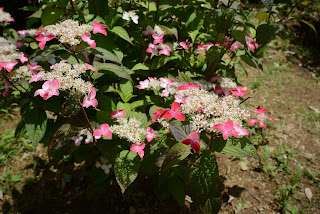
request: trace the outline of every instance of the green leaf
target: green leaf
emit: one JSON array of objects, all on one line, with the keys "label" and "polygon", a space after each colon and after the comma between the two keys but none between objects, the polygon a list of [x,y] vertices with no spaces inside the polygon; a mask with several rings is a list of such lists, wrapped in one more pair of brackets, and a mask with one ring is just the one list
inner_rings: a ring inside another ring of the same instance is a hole
[{"label": "green leaf", "polygon": [[121,59],[116,55],[112,53],[112,52],[100,47],[95,47],[97,48],[93,49],[90,47],[87,48],[87,49],[89,53],[91,53],[100,58],[121,64]]},{"label": "green leaf", "polygon": [[214,151],[229,155],[233,157],[253,157],[259,160],[261,159],[257,153],[256,149],[249,139],[245,137],[239,138],[229,137],[226,141],[221,138],[217,138],[214,140],[213,147]]},{"label": "green leaf", "polygon": [[128,33],[127,32],[124,28],[119,26],[115,26],[111,31],[112,32],[119,36],[123,39],[127,41],[128,42],[133,45],[131,38],[130,38]]},{"label": "green leaf", "polygon": [[247,54],[245,55],[241,55],[241,59],[246,63],[252,67],[257,69],[261,69],[261,70],[263,69],[262,64],[259,58],[253,56],[247,52]]},{"label": "green leaf", "polygon": [[148,103],[144,100],[137,100],[139,101],[135,101],[131,103],[130,104],[131,109],[134,109],[145,105]]},{"label": "green leaf", "polygon": [[170,59],[170,57],[166,56],[160,56],[158,57],[154,60],[153,61],[151,65],[151,70],[155,70],[165,65]]},{"label": "green leaf", "polygon": [[51,8],[45,8],[42,12],[41,17],[42,25],[45,26],[49,25],[54,24],[60,20],[61,20],[60,17],[61,16],[64,14],[63,10],[60,8],[53,7]]},{"label": "green leaf", "polygon": [[20,121],[16,128],[15,133],[15,138],[17,139],[21,137],[25,134],[27,133],[26,126],[25,128],[25,123],[22,121]]},{"label": "green leaf", "polygon": [[45,111],[39,108],[35,108],[33,109],[28,109],[25,113],[23,119],[28,134],[30,138],[33,143],[39,143],[45,134],[47,127],[47,117]]},{"label": "green leaf", "polygon": [[[162,173],[173,166],[177,164],[186,158],[190,153],[190,151],[191,147],[180,142],[174,145],[165,153],[165,157],[161,166],[161,173]],[[162,158],[161,156],[158,158]]]},{"label": "green leaf", "polygon": [[114,145],[115,142],[108,140],[101,140],[100,138],[99,143],[96,144],[97,147],[101,152],[107,159],[109,161],[113,164],[115,163],[115,158],[116,160],[117,154],[121,151],[119,150],[121,149]]},{"label": "green leaf", "polygon": [[185,195],[183,183],[181,181],[177,176],[172,176],[168,181],[168,189],[171,194],[174,198],[176,200],[177,200],[180,205],[183,206],[185,201]]},{"label": "green leaf", "polygon": [[113,73],[119,77],[122,78],[130,80],[132,80],[130,74],[128,73],[128,69],[126,69],[123,67],[115,64],[109,63],[94,62],[93,65],[95,67],[99,69],[99,71],[103,70],[112,72]]},{"label": "green leaf", "polygon": [[246,45],[246,42],[244,32],[239,30],[234,30],[236,31],[232,31],[231,34],[232,38],[233,38],[238,41],[244,45]]},{"label": "green leaf", "polygon": [[133,93],[133,86],[131,81],[127,80],[121,80],[119,85],[121,92],[125,94],[126,95],[132,95]]},{"label": "green leaf", "polygon": [[317,31],[314,25],[311,23],[307,21],[302,19],[297,19],[300,21],[304,23],[310,27],[315,33],[316,37],[317,35]]},{"label": "green leaf", "polygon": [[178,72],[178,77],[180,81],[189,82],[193,81],[192,80],[191,78],[184,73],[179,71]]},{"label": "green leaf", "polygon": [[122,110],[122,109],[125,110],[126,117],[128,118],[131,112],[131,107],[129,103],[118,102],[117,105],[117,111]]},{"label": "green leaf", "polygon": [[3,35],[10,38],[10,39],[14,41],[18,40],[18,34],[14,29],[10,28],[7,28],[3,30]]},{"label": "green leaf", "polygon": [[205,150],[200,154],[200,158],[195,161],[193,165],[191,165],[189,170],[185,179],[185,188],[186,194],[190,195],[193,201],[196,206],[200,206],[202,211],[203,211],[207,214],[211,214],[218,213],[220,209],[221,205],[221,201],[219,185],[219,177],[218,168],[215,157],[209,150]]},{"label": "green leaf", "polygon": [[136,70],[149,70],[149,67],[151,66],[141,63],[139,63],[135,65],[131,70],[135,71]]},{"label": "green leaf", "polygon": [[124,193],[127,188],[136,178],[137,177],[140,165],[140,161],[138,155],[131,151],[125,150],[121,152],[120,152],[115,161],[114,168],[116,178],[117,182],[121,189],[122,193]]},{"label": "green leaf", "polygon": [[194,30],[196,31],[192,31],[188,32],[189,35],[192,41],[193,44],[199,32],[198,30]]},{"label": "green leaf", "polygon": [[268,13],[259,13],[257,16],[258,21],[259,19],[259,23],[264,22],[262,21],[266,21],[270,18],[269,17]]},{"label": "green leaf", "polygon": [[279,29],[278,25],[270,23],[262,23],[257,27],[256,34],[256,40],[260,47],[261,46],[265,45],[269,42],[276,36],[277,32]]},{"label": "green leaf", "polygon": [[167,33],[165,34],[170,34],[175,36],[177,41],[178,41],[178,32],[176,28],[171,28],[161,25],[160,24],[161,29],[165,31]]},{"label": "green leaf", "polygon": [[192,125],[188,124],[189,125],[180,126],[176,126],[172,124],[170,124],[170,130],[176,140],[176,141],[181,142],[186,138],[187,138],[189,134],[190,134],[192,129]]},{"label": "green leaf", "polygon": [[17,182],[21,181],[21,177],[17,175],[12,175],[14,176],[11,176],[10,180],[13,182]]}]

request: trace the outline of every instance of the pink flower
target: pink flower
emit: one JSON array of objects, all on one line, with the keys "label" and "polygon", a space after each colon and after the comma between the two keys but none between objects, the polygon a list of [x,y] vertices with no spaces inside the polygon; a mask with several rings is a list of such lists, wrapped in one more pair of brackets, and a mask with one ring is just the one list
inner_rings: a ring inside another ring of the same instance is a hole
[{"label": "pink flower", "polygon": [[16,32],[18,33],[20,38],[24,38],[29,35],[26,30],[20,30]]},{"label": "pink flower", "polygon": [[100,139],[101,137],[101,135],[112,138],[112,134],[110,130],[109,129],[109,125],[107,124],[102,124],[100,127],[100,129],[95,130],[93,134],[93,135],[96,139]]},{"label": "pink flower", "polygon": [[15,65],[19,63],[15,61],[10,61],[12,62],[0,62],[0,70],[2,66],[2,68],[4,68],[9,72],[11,72]]},{"label": "pink flower", "polygon": [[153,44],[159,44],[157,43],[162,44],[163,44],[163,40],[164,34],[159,35],[155,34],[152,34],[153,40],[154,38]]},{"label": "pink flower", "polygon": [[106,36],[107,36],[107,33],[105,29],[106,27],[107,29],[107,25],[101,24],[95,21],[93,21],[93,26],[94,24],[93,30],[93,34],[100,33]]},{"label": "pink flower", "polygon": [[29,79],[29,83],[35,82],[39,81],[45,72],[46,71],[40,71],[40,72],[32,76],[30,80]]},{"label": "pink flower", "polygon": [[148,47],[146,51],[146,52],[151,53],[159,54],[158,53],[158,51],[157,46],[151,43],[149,43]]},{"label": "pink flower", "polygon": [[186,90],[192,88],[201,88],[201,86],[199,85],[193,85],[192,83],[188,83],[190,84],[180,86],[179,85],[178,90]]},{"label": "pink flower", "polygon": [[55,95],[55,96],[59,96],[59,92],[58,89],[59,85],[59,81],[56,79],[52,80],[48,80],[42,85],[42,89],[38,89],[35,93],[34,96],[40,95],[44,100],[46,100]]},{"label": "pink flower", "polygon": [[152,141],[152,139],[158,137],[157,134],[155,134],[153,129],[150,127],[147,128],[147,133],[146,138],[148,142]]},{"label": "pink flower", "polygon": [[164,88],[166,88],[171,85],[172,81],[168,78],[159,78],[160,82],[160,86]]},{"label": "pink flower", "polygon": [[17,40],[16,42],[16,46],[20,49],[23,45],[24,47],[24,43],[19,40]]},{"label": "pink flower", "polygon": [[75,145],[78,147],[81,143],[81,142],[83,139],[83,137],[81,136],[77,137],[79,136],[73,136],[72,139],[73,140],[75,141]]},{"label": "pink flower", "polygon": [[256,121],[257,122],[259,123],[259,127],[263,127],[266,128],[266,124],[262,122],[262,121],[257,118],[251,118],[253,119],[248,119],[249,121],[249,123],[251,127],[255,125]]},{"label": "pink flower", "polygon": [[189,49],[189,46],[185,43],[187,42],[180,42],[179,45],[183,48],[187,50]]},{"label": "pink flower", "polygon": [[4,98],[7,98],[9,95],[9,91],[10,83],[6,80],[4,80],[5,88],[5,89],[2,95],[3,95]]},{"label": "pink flower", "polygon": [[161,115],[161,118],[164,118],[169,119],[174,118],[178,120],[183,121],[185,120],[185,115],[183,113],[179,112],[180,106],[180,104],[176,102],[174,102],[171,107],[171,109],[166,109],[164,113],[163,111],[163,115]]},{"label": "pink flower", "polygon": [[97,73],[98,73],[98,68],[95,67],[87,63],[85,64],[87,68]]},{"label": "pink flower", "polygon": [[27,65],[27,67],[31,70],[33,74],[37,74],[36,69],[41,68],[43,68],[39,65],[33,65],[35,66],[30,65]]},{"label": "pink flower", "polygon": [[258,106],[257,109],[251,109],[252,111],[253,112],[257,114],[260,114],[265,112],[268,110],[263,109],[263,107]]},{"label": "pink flower", "polygon": [[131,148],[130,149],[131,151],[136,153],[141,157],[139,158],[143,158],[144,154],[144,150],[143,150],[145,147],[145,143],[143,142],[140,144],[132,144]]},{"label": "pink flower", "polygon": [[24,56],[20,57],[17,58],[22,62],[20,63],[24,63],[28,61],[28,58]]},{"label": "pink flower", "polygon": [[151,122],[154,123],[160,116],[161,118],[161,115],[165,112],[161,109],[156,109],[156,111],[154,113],[154,120],[153,118]]},{"label": "pink flower", "polygon": [[15,19],[11,17],[4,22],[15,22]]},{"label": "pink flower", "polygon": [[96,46],[96,45],[95,41],[90,39],[91,38],[91,34],[88,32],[84,32],[82,36],[81,37],[83,41],[88,43],[94,50]]},{"label": "pink flower", "polygon": [[221,86],[215,86],[214,92],[222,95],[222,91],[220,87]]},{"label": "pink flower", "polygon": [[234,51],[234,50],[239,48],[243,46],[239,43],[236,42],[232,44],[230,48],[230,51]]},{"label": "pink flower", "polygon": [[118,111],[113,111],[111,114],[111,119],[113,119],[117,117],[124,116],[126,116],[125,112],[123,109]]},{"label": "pink flower", "polygon": [[182,140],[182,143],[186,145],[190,145],[191,143],[191,147],[195,152],[199,152],[200,150],[200,142],[199,137],[197,132],[191,132],[186,139]]},{"label": "pink flower", "polygon": [[228,135],[232,135],[238,138],[239,136],[237,131],[232,129],[234,128],[234,124],[232,120],[230,120],[224,124],[218,124],[213,127],[213,129],[217,129],[221,131],[223,136],[223,139],[225,140],[230,136]]},{"label": "pink flower", "polygon": [[139,88],[140,89],[151,88],[150,81],[147,79],[143,81],[138,82],[140,83]]},{"label": "pink flower", "polygon": [[164,50],[159,51],[159,54],[161,54],[165,55],[170,56],[170,52],[168,47],[166,46],[162,49]]},{"label": "pink flower", "polygon": [[47,41],[49,41],[55,38],[55,35],[51,33],[45,33],[47,34],[42,33],[35,39],[40,42],[39,45],[40,49],[42,49],[43,50]]},{"label": "pink flower", "polygon": [[185,103],[186,101],[190,96],[189,94],[187,97],[183,98],[183,99],[178,96],[179,95],[174,95],[175,99],[175,102],[180,103]]},{"label": "pink flower", "polygon": [[257,43],[253,40],[253,38],[246,36],[245,35],[246,41],[246,43],[248,47],[249,48],[253,51],[259,47]]},{"label": "pink flower", "polygon": [[243,96],[247,93],[246,91],[242,90],[243,88],[243,86],[240,86],[236,88],[230,90],[236,97]]},{"label": "pink flower", "polygon": [[82,106],[88,108],[90,106],[92,106],[96,108],[98,106],[98,102],[96,98],[95,99],[96,95],[96,91],[94,87],[92,87],[91,90],[88,95],[84,97]]},{"label": "pink flower", "polygon": [[240,137],[241,135],[244,136],[249,135],[249,131],[245,129],[244,129],[239,125],[238,124],[234,124],[235,131],[237,131]]}]

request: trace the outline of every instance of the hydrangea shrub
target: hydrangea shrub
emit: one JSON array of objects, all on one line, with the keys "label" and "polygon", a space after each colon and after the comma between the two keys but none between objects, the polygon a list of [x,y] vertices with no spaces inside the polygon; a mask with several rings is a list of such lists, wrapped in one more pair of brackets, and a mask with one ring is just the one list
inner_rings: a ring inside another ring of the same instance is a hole
[{"label": "hydrangea shrub", "polygon": [[[4,36],[0,38],[0,76],[4,83],[3,97],[8,97],[13,90],[20,92],[22,119],[16,130],[17,135],[27,133],[33,143],[43,143],[48,146],[48,154],[53,160],[58,161],[68,154],[76,162],[82,161],[94,171],[107,179],[115,179],[123,193],[132,186],[138,176],[149,178],[158,177],[159,184],[154,191],[168,191],[183,206],[187,194],[191,198],[195,209],[207,213],[218,213],[221,203],[218,176],[218,168],[215,158],[215,151],[234,156],[249,156],[259,159],[254,146],[249,142],[249,126],[266,127],[265,120],[274,120],[266,115],[266,110],[261,107],[249,109],[242,103],[247,100],[249,92],[236,81],[235,64],[244,62],[255,68],[263,68],[257,54],[273,37],[278,29],[267,17],[258,24],[253,20],[248,20],[248,14],[253,10],[240,1],[184,1],[180,0],[132,1],[83,0],[69,1],[65,0],[57,1],[41,1],[35,14],[43,14],[39,16],[31,16],[33,21],[27,22],[28,29],[4,31]],[[0,13],[0,24],[6,27],[13,18],[1,8]],[[158,189],[162,184],[169,188]]]}]

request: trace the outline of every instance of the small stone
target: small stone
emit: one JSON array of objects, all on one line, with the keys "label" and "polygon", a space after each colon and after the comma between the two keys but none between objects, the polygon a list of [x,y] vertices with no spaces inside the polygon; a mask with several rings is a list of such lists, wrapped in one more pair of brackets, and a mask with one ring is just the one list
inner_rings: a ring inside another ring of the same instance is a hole
[{"label": "small stone", "polygon": [[313,196],[312,192],[310,188],[305,188],[305,191],[304,189],[306,197],[310,200],[311,200]]},{"label": "small stone", "polygon": [[242,161],[237,164],[240,166],[241,170],[245,171],[249,170],[249,169],[246,163]]}]

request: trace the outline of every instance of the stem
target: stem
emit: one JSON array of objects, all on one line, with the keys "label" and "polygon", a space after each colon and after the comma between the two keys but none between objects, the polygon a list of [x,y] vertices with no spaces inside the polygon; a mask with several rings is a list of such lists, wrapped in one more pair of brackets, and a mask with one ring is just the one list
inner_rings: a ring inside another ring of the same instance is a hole
[{"label": "stem", "polygon": [[94,4],[95,16],[97,16],[97,9],[96,0],[94,0]]},{"label": "stem", "polygon": [[302,0],[299,0],[299,2],[298,0],[290,10],[289,13],[280,20],[276,23],[279,23],[281,22],[290,15],[293,10]]},{"label": "stem", "polygon": [[75,9],[73,4],[73,0],[70,0],[70,3],[72,8],[75,15],[77,15],[77,13]]}]

